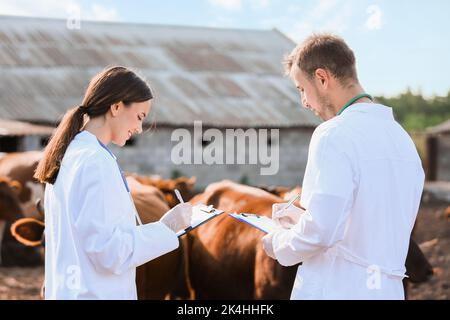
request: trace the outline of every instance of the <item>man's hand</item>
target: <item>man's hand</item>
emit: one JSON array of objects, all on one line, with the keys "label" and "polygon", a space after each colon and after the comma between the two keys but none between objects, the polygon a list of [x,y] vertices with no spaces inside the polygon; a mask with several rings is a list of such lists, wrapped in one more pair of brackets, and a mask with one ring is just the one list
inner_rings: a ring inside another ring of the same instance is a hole
[{"label": "man's hand", "polygon": [[262,240],[263,248],[267,255],[273,259],[277,260],[276,259],[273,248],[272,240],[274,233],[270,233],[268,234],[262,238]]},{"label": "man's hand", "polygon": [[170,210],[159,220],[163,223],[173,231],[176,232],[185,229],[191,225],[191,220],[193,211],[193,207],[190,203],[186,202],[187,203],[181,203],[177,205]]},{"label": "man's hand", "polygon": [[274,203],[272,209],[272,219],[278,223],[282,227],[286,229],[290,229],[297,224],[301,216],[305,211],[299,208],[294,205],[292,205],[286,209],[287,203]]}]

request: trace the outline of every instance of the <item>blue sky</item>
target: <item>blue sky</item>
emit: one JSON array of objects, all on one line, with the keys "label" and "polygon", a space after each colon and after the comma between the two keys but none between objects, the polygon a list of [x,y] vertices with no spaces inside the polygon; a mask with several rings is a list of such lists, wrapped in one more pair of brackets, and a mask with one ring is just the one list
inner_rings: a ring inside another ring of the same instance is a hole
[{"label": "blue sky", "polygon": [[299,0],[152,0],[130,0],[126,1],[110,0],[87,1],[83,0],[0,0],[0,14],[66,18],[70,13],[79,8],[82,19],[177,25],[187,25],[232,28],[266,29],[277,28],[297,42],[312,32],[330,31],[343,36],[356,53],[360,80],[367,91],[375,95],[395,95],[409,87],[415,92],[420,91],[427,96],[438,95],[447,95],[450,88],[450,1],[446,0]]}]

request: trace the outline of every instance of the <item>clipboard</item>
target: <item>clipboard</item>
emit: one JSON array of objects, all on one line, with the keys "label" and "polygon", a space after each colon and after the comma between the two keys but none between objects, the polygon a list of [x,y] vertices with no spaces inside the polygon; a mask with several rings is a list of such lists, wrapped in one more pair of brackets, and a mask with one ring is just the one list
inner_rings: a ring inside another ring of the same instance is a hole
[{"label": "clipboard", "polygon": [[225,211],[215,209],[212,205],[208,206],[201,204],[193,206],[193,214],[191,220],[191,226],[183,230],[177,232],[177,236],[180,237],[200,226],[215,218],[223,213]]},{"label": "clipboard", "polygon": [[258,215],[246,213],[236,214],[238,213],[233,213],[228,215],[238,220],[246,223],[256,228],[265,233],[269,233],[273,231],[280,226],[273,220],[272,219],[265,216]]}]

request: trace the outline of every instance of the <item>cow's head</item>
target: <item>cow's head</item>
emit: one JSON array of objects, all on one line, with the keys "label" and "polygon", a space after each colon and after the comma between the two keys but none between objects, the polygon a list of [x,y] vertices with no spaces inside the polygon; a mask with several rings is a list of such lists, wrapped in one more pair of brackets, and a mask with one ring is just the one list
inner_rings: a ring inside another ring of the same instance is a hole
[{"label": "cow's head", "polygon": [[165,199],[169,205],[170,209],[179,203],[175,193],[175,189],[179,190],[182,196],[185,201],[189,201],[195,194],[194,186],[196,182],[196,176],[190,178],[184,177],[179,177],[175,179],[169,179],[165,180],[158,177],[143,176],[139,176],[134,174],[127,174],[133,177],[142,184],[146,185],[150,185],[155,187],[159,189],[164,195]]},{"label": "cow's head", "polygon": [[189,201],[195,195],[194,190],[194,186],[196,182],[196,177],[186,178],[188,177],[179,177],[173,180],[166,180],[166,182],[164,185],[166,189],[162,191],[166,194],[166,200],[171,208],[178,204],[179,202],[178,198],[177,198],[175,193],[175,189],[179,190],[182,196],[185,201]]},{"label": "cow's head", "polygon": [[18,266],[34,266],[42,264],[43,260],[41,254],[37,248],[27,246],[17,241],[11,233],[11,225],[16,221],[24,217],[22,210],[20,206],[17,194],[20,189],[20,184],[9,179],[5,178],[0,178],[0,265],[5,267]]},{"label": "cow's head", "polygon": [[22,188],[21,184],[19,182],[10,180],[10,179],[4,177],[0,177],[0,220],[7,221],[12,221],[23,215],[18,199],[18,195]]}]

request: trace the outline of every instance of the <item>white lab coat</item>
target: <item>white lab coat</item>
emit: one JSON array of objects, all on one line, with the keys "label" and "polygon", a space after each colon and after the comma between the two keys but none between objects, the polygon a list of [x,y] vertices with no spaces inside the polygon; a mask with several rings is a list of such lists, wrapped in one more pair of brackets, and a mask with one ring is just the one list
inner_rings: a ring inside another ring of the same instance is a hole
[{"label": "white lab coat", "polygon": [[136,299],[137,295],[135,279],[136,267],[177,248],[179,244],[176,234],[160,222],[143,225],[136,225],[134,205],[127,191],[115,158],[102,147],[94,135],[86,131],[81,131],[71,142],[64,156],[56,182],[52,185],[47,183],[45,193],[45,249],[45,299]]},{"label": "white lab coat", "polygon": [[321,124],[314,132],[310,144],[308,161],[303,183],[301,202],[306,211],[291,230],[279,230],[271,236],[275,256],[282,265],[289,266],[304,262],[298,269],[290,299],[405,299],[402,283],[410,236],[417,214],[424,183],[424,174],[419,156],[410,137],[394,119],[392,109],[382,105],[361,103],[350,106],[341,115]]}]

